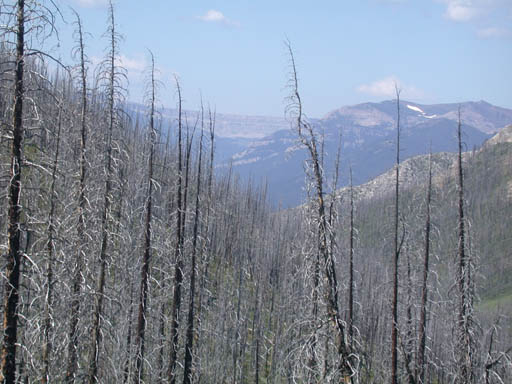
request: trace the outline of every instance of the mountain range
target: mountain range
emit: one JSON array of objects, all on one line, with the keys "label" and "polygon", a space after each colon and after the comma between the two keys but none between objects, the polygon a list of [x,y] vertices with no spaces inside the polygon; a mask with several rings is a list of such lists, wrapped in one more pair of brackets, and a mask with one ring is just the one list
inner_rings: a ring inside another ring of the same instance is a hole
[{"label": "mountain range", "polygon": [[[396,159],[395,146],[396,140],[397,102],[391,100],[378,103],[366,103],[344,107],[328,113],[325,117],[311,121],[318,135],[324,139],[324,172],[327,179],[333,174],[335,160],[341,133],[341,147],[340,176],[337,187],[347,185],[350,166],[353,173],[353,181],[355,185],[365,183],[392,167]],[[424,105],[402,100],[400,106],[401,150],[400,155],[402,159],[430,152],[452,152],[456,150],[457,144],[455,136],[459,112],[461,117],[464,143],[467,149],[472,149],[480,146],[495,133],[512,122],[512,110],[494,106],[484,101],[453,104]],[[247,147],[232,156],[230,161],[219,166],[227,167],[231,164],[236,172],[243,177],[267,183],[271,201],[282,206],[294,206],[303,201],[307,193],[304,174],[304,162],[307,157],[305,148],[298,143],[296,134],[291,128],[277,131],[265,137],[253,140]]]},{"label": "mountain range", "polygon": [[[298,205],[303,202],[307,194],[304,166],[307,155],[305,148],[299,143],[291,121],[283,117],[249,116],[215,113],[216,139],[216,168],[221,172],[230,168],[243,179],[259,183],[267,183],[270,200],[277,206],[290,207]],[[337,187],[348,185],[350,166],[353,174],[353,183],[357,185],[365,183],[391,168],[396,160],[395,145],[396,141],[397,105],[395,99],[376,103],[369,102],[339,108],[328,113],[323,118],[309,119],[319,137],[323,138],[324,172],[327,179],[332,178],[336,156],[341,137],[340,175]],[[455,151],[457,147],[455,136],[459,113],[462,120],[463,138],[466,149],[478,148],[495,133],[512,122],[512,110],[495,106],[484,101],[428,105],[402,100],[400,104],[401,151],[400,156],[403,160],[420,154]],[[178,115],[176,109],[163,108],[161,114],[164,125],[175,126]],[[185,121],[192,127],[198,119],[198,111],[184,111]],[[131,113],[143,112],[145,107],[139,104],[130,104]]]}]

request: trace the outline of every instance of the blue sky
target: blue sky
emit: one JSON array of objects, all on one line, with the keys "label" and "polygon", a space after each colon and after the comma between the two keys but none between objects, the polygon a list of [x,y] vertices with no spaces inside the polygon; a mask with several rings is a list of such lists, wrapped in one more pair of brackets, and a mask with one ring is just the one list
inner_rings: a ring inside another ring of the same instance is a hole
[{"label": "blue sky", "polygon": [[[393,85],[396,81],[402,89],[402,98],[420,103],[432,103],[483,100],[512,109],[512,0],[277,0],[185,1],[163,0],[118,0],[114,2],[119,33],[123,35],[120,62],[128,69],[130,99],[140,103],[148,60],[147,49],[153,50],[163,85],[160,94],[161,105],[172,107],[176,102],[172,76],[177,73],[181,81],[187,109],[198,108],[200,96],[223,113],[282,116],[287,92],[288,60],[283,41],[288,37],[294,49],[299,72],[300,88],[308,116],[319,117],[340,106],[367,101],[379,101],[392,98]],[[106,27],[106,0],[60,0],[67,21],[73,21],[67,5],[74,7],[82,16],[85,28],[91,35],[87,41],[88,55],[94,63],[102,57],[107,41],[101,37]],[[70,29],[61,34],[61,54],[65,58],[72,45]]]}]

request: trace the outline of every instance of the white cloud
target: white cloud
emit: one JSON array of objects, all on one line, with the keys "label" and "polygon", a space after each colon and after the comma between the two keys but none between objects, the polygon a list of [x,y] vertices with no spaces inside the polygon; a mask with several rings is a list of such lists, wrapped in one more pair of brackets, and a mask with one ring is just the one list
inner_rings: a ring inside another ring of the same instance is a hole
[{"label": "white cloud", "polygon": [[222,12],[215,10],[209,10],[205,15],[197,17],[201,20],[211,22],[223,22],[227,21],[226,17],[224,16]]},{"label": "white cloud", "polygon": [[223,13],[217,10],[208,10],[205,14],[201,16],[197,16],[196,18],[202,21],[207,22],[220,23],[225,25],[234,26],[240,26],[239,22],[228,19]]},{"label": "white cloud", "polygon": [[471,1],[456,0],[452,0],[448,2],[447,7],[445,14],[446,17],[451,20],[461,22],[469,21],[473,19],[479,15],[480,11],[476,6],[471,5]]},{"label": "white cloud", "polygon": [[109,1],[105,0],[74,0],[77,5],[81,7],[87,8],[91,8],[93,7],[107,5]]},{"label": "white cloud", "polygon": [[445,18],[452,21],[470,23],[473,25],[476,36],[483,39],[498,38],[507,38],[512,36],[512,31],[509,26],[509,21],[512,16],[512,0],[433,0],[442,3],[446,6],[444,14]]},{"label": "white cloud", "polygon": [[435,0],[439,2],[446,4],[446,9],[444,15],[447,19],[458,22],[466,22],[481,18],[490,17],[498,12],[501,13],[512,10],[512,2],[509,0]]},{"label": "white cloud", "polygon": [[395,90],[395,86],[398,86],[402,93],[404,97],[408,98],[412,98],[416,99],[424,97],[424,93],[420,90],[413,86],[405,84],[399,80],[396,76],[389,76],[387,77],[373,82],[368,84],[363,84],[357,87],[356,89],[358,92],[367,94],[372,96],[379,97],[394,97],[396,93]]},{"label": "white cloud", "polygon": [[[148,67],[147,63],[145,59],[141,57],[129,57],[125,55],[121,54],[120,56],[116,57],[115,61],[117,66],[119,66],[125,69],[130,72],[134,72],[141,73]],[[94,67],[102,64],[105,60],[105,58],[98,57],[94,56],[89,59]]]},{"label": "white cloud", "polygon": [[144,71],[147,67],[147,65],[146,61],[142,58],[131,58],[124,55],[120,55],[120,56],[116,58],[117,64],[123,67],[127,70],[129,71],[140,72]]},{"label": "white cloud", "polygon": [[499,38],[504,37],[511,36],[511,31],[505,28],[491,27],[487,27],[489,28],[482,28],[477,31],[477,33],[478,37],[483,38]]}]

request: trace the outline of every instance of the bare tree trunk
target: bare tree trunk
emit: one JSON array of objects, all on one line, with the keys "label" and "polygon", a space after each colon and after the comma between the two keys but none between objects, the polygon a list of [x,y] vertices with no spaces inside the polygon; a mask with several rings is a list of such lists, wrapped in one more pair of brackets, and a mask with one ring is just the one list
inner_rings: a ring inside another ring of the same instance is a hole
[{"label": "bare tree trunk", "polygon": [[201,179],[201,173],[204,124],[203,108],[201,114],[201,133],[199,147],[198,168],[196,186],[196,192],[195,211],[193,231],[193,239],[191,261],[190,283],[189,302],[186,337],[184,373],[183,384],[190,384],[192,381],[193,345],[194,335],[194,317],[195,295],[196,265],[196,260],[198,233],[199,226]]},{"label": "bare tree trunk", "polygon": [[[23,286],[24,285],[22,279],[25,276],[29,277],[29,272],[27,269],[27,262],[26,264],[27,257],[31,242],[31,233],[28,229],[26,232],[26,238],[23,257],[21,258],[20,275],[20,285]],[[20,383],[28,383],[29,377],[26,371],[27,362],[25,360],[23,351],[21,351],[21,355],[17,364],[18,366],[18,370],[17,381]],[[29,305],[25,304],[31,302],[31,291],[30,286],[27,286],[26,292],[26,303],[22,303],[20,310],[20,313],[27,314],[29,310]],[[26,333],[26,323],[25,326],[20,324],[20,329],[19,331],[22,345],[26,345],[27,340]]]},{"label": "bare tree trunk", "polygon": [[409,384],[416,384],[416,380],[413,354],[414,346],[413,323],[412,313],[413,301],[412,293],[413,289],[412,284],[411,270],[410,253],[406,252],[407,281],[407,298],[405,339],[402,343],[402,348],[404,357],[404,361]]},{"label": "bare tree trunk", "polygon": [[425,372],[426,328],[427,320],[428,290],[428,285],[427,287],[429,270],[430,244],[431,218],[431,203],[432,181],[432,154],[430,151],[429,162],[429,168],[426,205],[427,213],[425,228],[424,264],[423,275],[421,301],[421,306],[420,315],[418,356],[416,367],[417,371],[416,376],[416,381],[421,384],[424,384]]},{"label": "bare tree trunk", "polygon": [[302,104],[298,88],[298,83],[297,74],[293,52],[289,43],[287,45],[290,58],[292,71],[291,76],[292,92],[290,108],[294,111],[297,124],[297,133],[302,143],[307,147],[312,165],[313,169],[313,181],[315,185],[318,225],[320,236],[318,250],[323,260],[325,277],[327,281],[325,295],[327,310],[327,316],[334,329],[338,360],[338,365],[337,370],[340,372],[341,378],[346,384],[352,382],[353,370],[348,360],[349,352],[345,332],[345,326],[339,309],[338,290],[338,283],[336,274],[335,261],[328,245],[328,224],[326,216],[323,186],[323,177],[317,145],[316,135],[311,124],[304,120],[302,109]]},{"label": "bare tree trunk", "polygon": [[178,339],[179,317],[179,312],[181,304],[181,292],[183,280],[183,247],[184,243],[183,222],[184,213],[182,203],[183,164],[182,163],[182,104],[181,89],[178,81],[176,77],[176,83],[178,94],[178,150],[178,180],[177,203],[177,239],[175,251],[175,259],[176,261],[173,285],[173,300],[171,312],[170,347],[170,352],[168,372],[168,379],[170,384],[175,384],[176,380],[176,374],[175,370],[177,361]]},{"label": "bare tree trunk", "polygon": [[354,199],[353,192],[352,171],[352,167],[350,166],[350,209],[350,235],[349,244],[349,327],[349,340],[351,353],[353,353],[354,345],[353,325],[354,323],[354,311],[353,307],[354,301],[354,264],[353,260],[354,254]]},{"label": "bare tree trunk", "polygon": [[[209,117],[209,122],[208,122],[210,137],[210,155],[208,167],[206,207],[206,211],[204,221],[204,237],[205,239],[201,248],[200,259],[201,265],[200,269],[197,316],[197,339],[200,344],[202,337],[203,308],[208,304],[203,302],[206,291],[206,285],[208,281],[209,267],[212,245],[214,241],[208,237],[211,235],[211,214],[213,187],[213,170],[215,147],[215,113],[212,114],[210,107],[208,113]],[[200,372],[198,372],[198,376],[200,377]]]},{"label": "bare tree trunk", "polygon": [[462,132],[461,123],[460,108],[459,106],[458,117],[458,127],[457,131],[458,141],[458,242],[458,257],[457,284],[459,292],[458,335],[457,345],[458,354],[457,358],[458,374],[457,382],[468,384],[473,383],[474,379],[473,371],[471,334],[470,325],[471,307],[472,299],[470,289],[470,273],[471,265],[469,264],[465,246],[466,236],[464,210],[464,180],[462,160]]},{"label": "bare tree trunk", "polygon": [[130,298],[128,314],[128,326],[126,338],[126,353],[124,365],[123,370],[123,384],[128,383],[130,372],[131,353],[132,333],[132,324],[133,302],[133,282],[130,282]]},{"label": "bare tree trunk", "polygon": [[111,201],[113,170],[112,162],[113,140],[113,133],[115,121],[115,104],[116,72],[115,63],[117,52],[117,46],[116,27],[112,2],[110,2],[109,8],[110,26],[109,30],[110,34],[110,50],[108,60],[109,69],[108,78],[109,83],[108,88],[108,113],[109,113],[105,167],[106,172],[105,179],[104,202],[101,220],[101,236],[102,240],[99,258],[100,268],[95,295],[95,306],[93,314],[92,329],[91,333],[92,337],[90,348],[88,367],[89,367],[87,380],[89,384],[94,384],[98,382],[97,376],[99,347],[100,347],[101,327],[100,321],[103,311],[103,303],[105,287],[105,277],[107,261],[108,234],[108,230]]},{"label": "bare tree trunk", "polygon": [[392,357],[391,368],[391,384],[397,384],[398,376],[397,378],[398,358],[398,265],[400,249],[399,248],[398,234],[399,218],[399,177],[400,155],[400,92],[397,86],[395,85],[397,100],[397,132],[396,155],[395,194],[394,229],[394,244],[393,267],[393,287],[392,310],[392,323],[391,346],[391,353]]},{"label": "bare tree trunk", "polygon": [[[159,313],[158,335],[159,339],[158,354],[156,364],[156,368],[158,372],[158,376],[155,383],[159,384],[164,383],[164,377],[166,374],[164,370],[165,334],[166,316],[165,317],[168,303],[165,298],[160,302]],[[168,169],[168,161],[170,153],[170,148],[171,132],[168,126],[164,158],[161,177],[163,178]],[[170,191],[166,200],[167,224],[170,228],[172,218],[175,200]],[[162,284],[160,291],[165,293],[167,289],[167,281],[164,277]]]},{"label": "bare tree trunk", "polygon": [[51,339],[52,325],[53,293],[53,287],[54,281],[53,272],[53,268],[55,248],[54,240],[55,236],[55,202],[56,204],[55,188],[58,165],[61,134],[61,119],[62,107],[59,106],[58,122],[56,148],[55,155],[53,163],[50,190],[50,208],[48,218],[47,260],[46,283],[46,292],[43,331],[43,340],[42,352],[43,372],[42,383],[45,384],[50,381],[50,361],[52,349]]},{"label": "bare tree trunk", "polygon": [[139,300],[139,309],[136,338],[135,342],[136,350],[136,362],[134,380],[135,383],[140,383],[143,377],[143,370],[144,348],[146,321],[146,307],[151,251],[151,225],[152,215],[153,181],[153,162],[154,150],[156,139],[156,133],[154,125],[155,103],[155,78],[154,57],[150,50],[151,60],[151,98],[149,127],[150,143],[148,167],[148,178],[147,182],[148,194],[146,205],[145,234],[143,262],[141,273],[141,284]]},{"label": "bare tree trunk", "polygon": [[[317,341],[317,328],[319,300],[318,295],[318,290],[320,278],[320,255],[318,250],[315,252],[316,256],[314,265],[313,276],[312,308],[313,334],[311,338],[311,342],[309,347],[310,351],[310,358],[308,363],[309,375],[309,381],[313,382],[316,381],[317,375],[317,366],[318,364],[316,355]],[[320,240],[320,235],[318,232],[318,241]]]},{"label": "bare tree trunk", "polygon": [[3,331],[4,329],[1,357],[1,366],[0,381],[5,384],[14,384],[16,373],[16,351],[18,316],[18,311],[20,268],[22,253],[20,246],[21,228],[20,224],[21,208],[20,202],[21,182],[21,171],[24,129],[23,124],[23,109],[24,87],[23,80],[24,66],[25,4],[24,0],[18,0],[17,6],[16,57],[13,121],[13,138],[11,154],[10,179],[8,189],[8,229],[7,262],[5,272]]},{"label": "bare tree trunk", "polygon": [[80,167],[78,199],[77,247],[72,282],[72,293],[70,309],[70,325],[67,348],[68,352],[67,363],[67,368],[65,378],[65,383],[73,383],[77,367],[77,359],[76,350],[78,341],[77,334],[77,329],[80,310],[80,295],[82,283],[82,274],[84,251],[87,241],[85,231],[85,212],[87,203],[85,193],[85,181],[87,169],[86,154],[86,150],[87,128],[86,124],[87,106],[87,88],[84,47],[81,20],[77,14],[78,40],[80,56],[81,96],[80,135]]}]

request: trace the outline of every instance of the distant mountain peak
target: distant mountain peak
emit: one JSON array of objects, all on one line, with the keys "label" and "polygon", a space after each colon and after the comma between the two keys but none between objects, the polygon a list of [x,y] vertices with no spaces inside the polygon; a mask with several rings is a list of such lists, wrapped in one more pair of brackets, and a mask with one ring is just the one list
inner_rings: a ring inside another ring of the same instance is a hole
[{"label": "distant mountain peak", "polygon": [[[512,110],[495,106],[483,100],[457,103],[433,104],[422,104],[402,99],[400,99],[400,111],[404,127],[412,127],[432,119],[445,119],[457,122],[459,116],[458,112],[460,107],[462,123],[473,127],[487,134],[492,134],[497,132],[505,126],[512,123]],[[332,122],[336,121],[338,124],[353,125],[364,127],[378,127],[390,129],[395,126],[397,113],[396,100],[386,100],[381,102],[369,102],[341,107],[326,114],[322,121]]]},{"label": "distant mountain peak", "polygon": [[[339,186],[346,185],[348,181],[348,164],[352,165],[355,185],[364,183],[391,168],[394,163],[394,145],[396,138],[396,124],[397,106],[395,100],[386,100],[378,103],[370,102],[341,107],[327,114],[324,118],[311,121],[324,139],[325,161],[324,170],[327,178],[333,171],[334,157],[337,152],[339,136],[342,133],[342,144]],[[490,136],[506,126],[512,124],[512,110],[494,106],[486,102],[471,102],[427,105],[401,99],[400,104],[401,126],[401,156],[404,161],[402,177],[410,176],[414,180],[421,172],[422,166],[418,158],[409,161],[405,159],[418,155],[428,153],[430,145],[433,152],[446,152],[436,158],[441,167],[445,166],[450,155],[445,153],[457,151],[455,136],[460,106],[464,135],[464,140],[468,148],[480,147]],[[279,201],[288,206],[300,203],[304,197],[304,173],[303,164],[307,156],[302,147],[298,146],[294,132],[289,127],[285,130],[276,132],[265,138],[257,139],[233,157],[233,164],[241,175],[268,182],[270,195],[274,201]],[[379,190],[373,192],[378,194]]]}]

